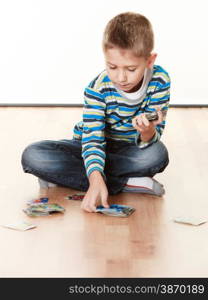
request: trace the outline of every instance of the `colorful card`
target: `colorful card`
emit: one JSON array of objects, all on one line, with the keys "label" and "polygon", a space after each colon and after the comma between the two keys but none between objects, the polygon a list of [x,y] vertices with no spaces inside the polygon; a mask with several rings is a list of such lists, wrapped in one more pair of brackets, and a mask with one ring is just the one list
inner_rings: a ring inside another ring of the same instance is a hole
[{"label": "colorful card", "polygon": [[96,208],[96,212],[102,213],[109,216],[122,217],[126,217],[132,214],[135,210],[134,208],[126,205],[113,204],[108,208],[106,208],[101,205]]},{"label": "colorful card", "polygon": [[49,199],[46,197],[41,197],[41,198],[29,200],[27,202],[28,205],[35,204],[44,203],[48,203]]},{"label": "colorful card", "polygon": [[78,194],[69,195],[64,198],[67,200],[83,200],[83,199],[85,195],[85,192],[84,194],[82,193],[76,193]]}]

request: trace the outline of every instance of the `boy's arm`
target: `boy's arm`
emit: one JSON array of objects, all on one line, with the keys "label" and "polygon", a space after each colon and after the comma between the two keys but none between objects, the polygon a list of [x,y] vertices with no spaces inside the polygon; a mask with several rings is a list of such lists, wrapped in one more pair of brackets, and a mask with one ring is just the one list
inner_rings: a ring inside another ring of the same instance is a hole
[{"label": "boy's arm", "polygon": [[163,73],[163,75],[161,79],[161,82],[159,82],[157,87],[153,93],[152,93],[150,101],[148,106],[145,111],[146,112],[151,112],[155,110],[161,110],[163,117],[163,121],[157,125],[155,127],[155,132],[153,133],[153,137],[148,141],[144,138],[142,136],[138,131],[137,133],[135,142],[139,147],[140,148],[145,148],[160,139],[165,127],[166,123],[166,117],[169,106],[170,96],[170,78],[167,73]]},{"label": "boy's arm", "polygon": [[82,156],[84,161],[87,177],[89,178],[90,174],[95,170],[100,172],[106,181],[106,178],[104,173],[105,159],[106,158],[105,149],[106,144],[104,131],[105,127],[105,111],[106,105],[103,97],[100,93],[89,87],[85,88],[84,97],[83,120],[82,146]]},{"label": "boy's arm", "polygon": [[85,90],[84,106],[83,111],[83,119],[82,142],[82,155],[84,162],[87,176],[89,180],[89,187],[85,195],[81,204],[81,208],[85,211],[90,212],[96,212],[96,208],[97,204],[101,202],[104,207],[109,207],[107,200],[108,196],[108,192],[106,184],[106,178],[104,173],[105,157],[106,159],[105,147],[106,145],[104,128],[105,130],[105,110],[106,106],[105,101],[101,93],[97,91],[90,86],[88,86]]}]

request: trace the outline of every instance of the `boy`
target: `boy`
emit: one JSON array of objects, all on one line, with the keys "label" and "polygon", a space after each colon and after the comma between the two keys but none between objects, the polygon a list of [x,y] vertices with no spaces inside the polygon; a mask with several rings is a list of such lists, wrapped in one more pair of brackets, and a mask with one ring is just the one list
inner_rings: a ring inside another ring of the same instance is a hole
[{"label": "boy", "polygon": [[[153,53],[154,39],[152,27],[148,19],[140,14],[128,12],[118,15],[108,22],[103,37],[103,45],[106,67],[85,89],[84,96],[83,120],[77,123],[74,128],[73,140],[47,141],[38,142],[28,146],[25,150],[22,157],[22,163],[24,171],[36,175],[41,183],[49,186],[53,183],[66,186],[86,192],[80,208],[93,213],[99,200],[104,207],[108,207],[107,198],[108,194],[116,194],[120,192],[144,192],[159,196],[164,194],[163,186],[151,177],[165,169],[169,162],[168,151],[160,139],[165,126],[165,119],[169,104],[170,79],[167,72],[161,67],[154,64],[157,55]],[[144,113],[158,111],[158,120],[148,121]]]}]

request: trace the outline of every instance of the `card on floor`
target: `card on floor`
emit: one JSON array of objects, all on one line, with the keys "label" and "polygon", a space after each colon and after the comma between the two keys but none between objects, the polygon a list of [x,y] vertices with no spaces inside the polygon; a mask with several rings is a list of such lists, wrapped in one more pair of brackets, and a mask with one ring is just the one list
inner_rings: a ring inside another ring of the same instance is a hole
[{"label": "card on floor", "polygon": [[37,227],[36,225],[26,222],[23,221],[21,222],[14,223],[2,225],[4,227],[16,230],[24,231],[27,230]]},{"label": "card on floor", "polygon": [[132,214],[135,210],[134,208],[126,205],[113,204],[108,208],[106,208],[101,205],[96,208],[96,212],[102,213],[109,216],[122,217],[126,217]]},{"label": "card on floor", "polygon": [[65,199],[70,200],[83,200],[83,199],[85,195],[85,193],[76,193],[78,194],[69,195],[65,197]]},{"label": "card on floor", "polygon": [[34,204],[38,203],[36,204],[43,203],[48,203],[49,198],[47,197],[41,197],[41,198],[29,200],[27,202],[28,205]]},{"label": "card on floor", "polygon": [[207,222],[207,219],[202,217],[190,216],[178,216],[174,218],[174,221],[178,223],[190,224],[193,225],[197,226],[203,224]]}]

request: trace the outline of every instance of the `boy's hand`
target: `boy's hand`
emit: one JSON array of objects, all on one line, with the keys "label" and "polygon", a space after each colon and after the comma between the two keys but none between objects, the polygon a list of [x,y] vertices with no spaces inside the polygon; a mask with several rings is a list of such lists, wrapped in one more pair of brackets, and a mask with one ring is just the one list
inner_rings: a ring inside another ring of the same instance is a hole
[{"label": "boy's hand", "polygon": [[99,171],[95,171],[90,174],[89,182],[90,180],[90,185],[86,194],[82,201],[81,208],[86,211],[89,212],[94,212],[96,211],[96,207],[98,200],[105,208],[109,207],[107,200],[108,196],[108,191],[106,185],[102,176],[100,172]]},{"label": "boy's hand", "polygon": [[145,115],[145,113],[140,114],[140,115],[133,118],[132,120],[132,124],[135,129],[141,133],[141,140],[145,142],[148,142],[154,136],[155,132],[155,126],[162,122],[163,120],[163,116],[161,110],[157,110],[158,116],[158,120],[152,121],[148,121],[148,120]]}]

